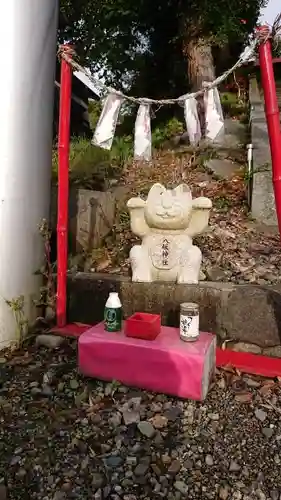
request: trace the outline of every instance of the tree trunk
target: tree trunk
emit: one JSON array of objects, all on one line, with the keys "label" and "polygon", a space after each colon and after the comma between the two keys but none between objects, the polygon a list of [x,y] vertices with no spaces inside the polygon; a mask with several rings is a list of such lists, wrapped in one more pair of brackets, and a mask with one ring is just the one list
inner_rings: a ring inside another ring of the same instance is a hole
[{"label": "tree trunk", "polygon": [[[204,82],[213,81],[215,78],[215,71],[211,45],[209,44],[207,40],[201,39],[194,39],[187,43],[184,48],[184,53],[188,60],[188,77],[192,92],[194,92],[202,88]],[[197,98],[198,104],[198,113],[203,137],[205,133],[205,116],[203,96]]]},{"label": "tree trunk", "polygon": [[193,40],[187,43],[185,47],[185,54],[188,60],[188,75],[192,90],[193,91],[199,90],[201,88],[204,81],[213,81],[215,78],[215,72],[214,63],[211,46],[207,41],[203,39]]}]

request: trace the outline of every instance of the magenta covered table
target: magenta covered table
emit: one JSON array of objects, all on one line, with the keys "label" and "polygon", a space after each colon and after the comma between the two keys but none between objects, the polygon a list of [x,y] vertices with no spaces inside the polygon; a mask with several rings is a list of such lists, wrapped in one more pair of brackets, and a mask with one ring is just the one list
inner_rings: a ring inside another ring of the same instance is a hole
[{"label": "magenta covered table", "polygon": [[140,340],[126,337],[123,332],[115,333],[109,333],[104,330],[104,325],[101,323],[88,330],[80,336],[78,346],[78,355],[79,369],[84,375],[106,380],[117,380],[127,385],[134,386],[152,391],[165,393],[184,398],[203,400],[207,394],[210,380],[214,372],[215,366],[216,336],[202,332],[196,342],[184,342],[180,340],[178,328],[162,327],[159,336],[153,341]]}]

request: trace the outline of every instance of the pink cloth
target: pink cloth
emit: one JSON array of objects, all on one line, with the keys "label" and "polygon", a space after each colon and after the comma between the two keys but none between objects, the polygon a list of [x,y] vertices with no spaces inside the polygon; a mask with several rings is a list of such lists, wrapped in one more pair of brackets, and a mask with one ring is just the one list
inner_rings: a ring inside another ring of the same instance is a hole
[{"label": "pink cloth", "polygon": [[148,341],[125,337],[124,332],[112,333],[104,331],[104,323],[100,323],[81,334],[78,344],[78,361],[80,370],[84,375],[106,380],[117,380],[129,386],[134,386],[152,391],[166,393],[180,397],[198,400],[202,400],[206,397],[210,380],[215,368],[215,359],[216,337],[208,333],[201,333],[199,339],[194,342],[184,342],[179,338],[179,329],[162,326],[160,335],[153,341]]}]

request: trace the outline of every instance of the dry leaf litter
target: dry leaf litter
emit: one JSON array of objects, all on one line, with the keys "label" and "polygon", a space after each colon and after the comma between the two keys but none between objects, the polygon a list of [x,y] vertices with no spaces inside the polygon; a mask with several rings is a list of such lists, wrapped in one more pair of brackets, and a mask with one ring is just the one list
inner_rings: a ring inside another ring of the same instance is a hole
[{"label": "dry leaf litter", "polygon": [[93,250],[87,257],[85,267],[87,271],[130,274],[129,256],[130,248],[139,240],[130,232],[129,215],[126,208],[126,201],[133,195],[146,196],[153,183],[160,182],[169,187],[173,187],[182,182],[186,182],[191,188],[194,197],[203,195],[209,197],[213,203],[209,226],[206,233],[195,239],[195,243],[199,245],[203,253],[203,278],[209,281],[228,281],[236,283],[254,283],[262,285],[281,282],[281,258],[280,239],[276,229],[258,225],[251,218],[247,204],[247,182],[245,178],[245,164],[244,151],[238,149],[230,154],[234,164],[234,174],[225,179],[213,174],[206,166],[210,157],[218,155],[217,151],[207,149],[196,153],[166,151],[159,153],[151,163],[130,163],[125,169],[119,186],[120,196],[117,206],[116,222],[112,232],[106,239],[102,248]]}]

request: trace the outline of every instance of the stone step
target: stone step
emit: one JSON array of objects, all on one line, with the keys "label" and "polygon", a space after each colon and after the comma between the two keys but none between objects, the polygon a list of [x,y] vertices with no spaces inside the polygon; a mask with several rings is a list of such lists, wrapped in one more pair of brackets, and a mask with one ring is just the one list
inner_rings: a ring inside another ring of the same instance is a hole
[{"label": "stone step", "polygon": [[[281,82],[279,81],[277,81],[276,84],[276,90],[278,102],[280,111],[281,111]],[[263,100],[263,91],[261,87],[260,89],[260,93],[262,97]]]}]

